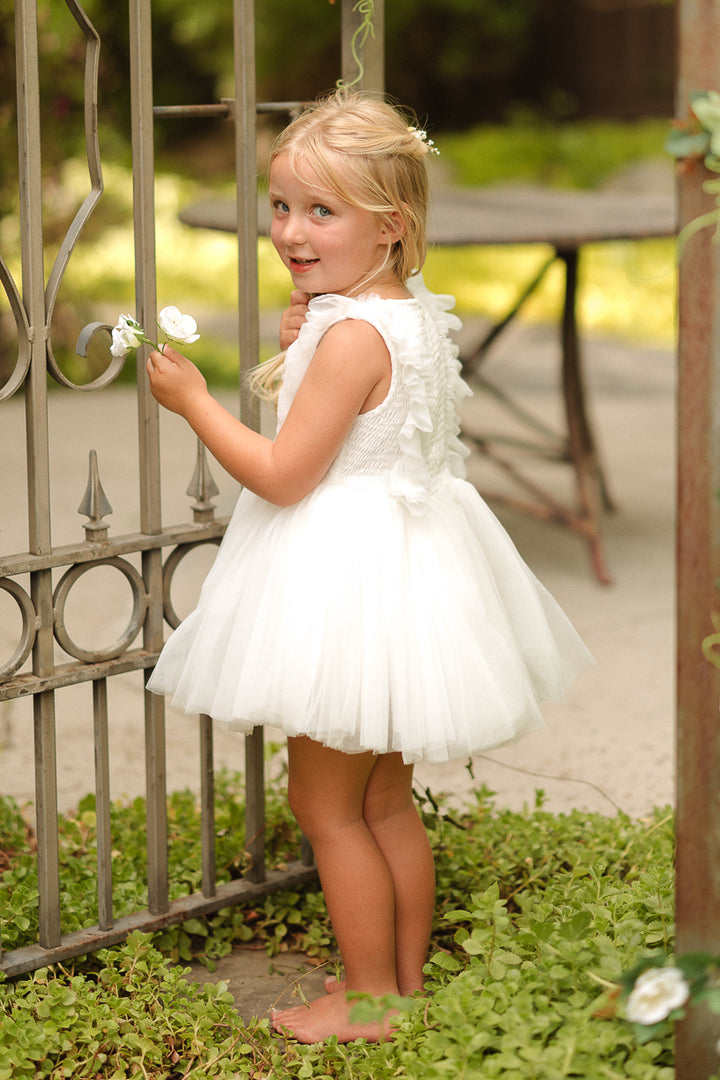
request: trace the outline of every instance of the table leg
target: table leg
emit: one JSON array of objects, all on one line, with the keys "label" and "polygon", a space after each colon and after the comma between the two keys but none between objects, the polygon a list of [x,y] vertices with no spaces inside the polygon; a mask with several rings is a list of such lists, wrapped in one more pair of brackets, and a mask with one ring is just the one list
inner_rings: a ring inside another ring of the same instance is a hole
[{"label": "table leg", "polygon": [[604,478],[586,406],[585,391],[576,312],[579,253],[578,249],[557,249],[557,256],[565,265],[565,293],[561,327],[563,396],[566,414],[569,449],[575,471],[583,530],[588,540],[595,574],[601,583],[612,583],[612,578],[607,569],[600,529],[601,509],[611,510],[615,509]]},{"label": "table leg", "polygon": [[[603,474],[587,409],[576,311],[579,253],[577,249],[557,248],[523,290],[507,315],[490,329],[471,354],[463,359],[463,374],[495,399],[526,426],[534,438],[524,440],[494,436],[464,434],[481,453],[509,476],[532,499],[520,499],[501,493],[486,493],[488,500],[511,506],[539,519],[556,522],[575,532],[587,541],[596,578],[605,585],[612,582],[606,563],[600,528],[601,511],[615,509]],[[551,429],[542,418],[536,416],[495,385],[482,373],[482,362],[498,336],[518,314],[523,305],[537,289],[556,258],[563,263],[565,271],[565,290],[561,322],[562,390],[566,421],[566,433],[562,434]],[[579,506],[566,506],[551,494],[531,481],[513,462],[496,451],[495,442],[529,450],[570,465],[575,473]]]}]

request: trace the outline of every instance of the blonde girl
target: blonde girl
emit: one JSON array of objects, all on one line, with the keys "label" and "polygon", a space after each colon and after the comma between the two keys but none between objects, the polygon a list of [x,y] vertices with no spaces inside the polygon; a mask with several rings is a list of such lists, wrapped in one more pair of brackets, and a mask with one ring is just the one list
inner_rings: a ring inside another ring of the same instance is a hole
[{"label": "blonde girl", "polygon": [[419,273],[426,251],[428,137],[397,110],[376,97],[339,91],[304,112],[277,140],[270,163],[271,238],[296,287],[280,328],[285,355],[259,378],[262,392],[277,397],[277,435],[271,440],[247,428],[212,399],[198,369],[172,348],[150,354],[147,373],[158,402],[183,416],[224,468],[245,487],[195,610],[169,638],[148,685],[190,713],[202,712],[243,733],[260,723],[280,727],[288,737],[290,806],[313,849],[344,969],[344,980],[329,980],[321,999],[273,1014],[273,1026],[303,1042],[383,1038],[393,1024],[353,1022],[348,992],[412,995],[421,991],[433,914],[433,858],[412,797],[413,763],[461,757],[508,742],[541,725],[539,702],[557,699],[591,658],[559,607],[528,569],[493,514],[465,478],[456,406],[467,393],[449,331],[459,323],[449,312],[453,299],[429,294]]}]

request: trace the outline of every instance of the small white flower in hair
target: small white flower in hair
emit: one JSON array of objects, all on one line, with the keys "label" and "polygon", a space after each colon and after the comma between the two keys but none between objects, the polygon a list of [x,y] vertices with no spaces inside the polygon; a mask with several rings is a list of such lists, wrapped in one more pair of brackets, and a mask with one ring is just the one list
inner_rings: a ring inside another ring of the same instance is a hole
[{"label": "small white flower in hair", "polygon": [[435,145],[434,141],[428,137],[428,134],[426,130],[413,126],[408,126],[408,131],[412,134],[425,145],[429,153],[439,155],[440,151]]}]

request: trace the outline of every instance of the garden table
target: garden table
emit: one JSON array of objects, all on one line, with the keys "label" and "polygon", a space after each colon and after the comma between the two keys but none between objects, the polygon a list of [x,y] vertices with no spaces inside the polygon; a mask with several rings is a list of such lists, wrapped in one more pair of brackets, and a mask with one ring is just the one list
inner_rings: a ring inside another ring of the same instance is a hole
[{"label": "garden table", "polygon": [[[564,525],[587,540],[596,577],[601,583],[611,583],[600,528],[601,512],[614,509],[600,460],[588,410],[577,320],[578,265],[582,248],[588,244],[673,236],[676,231],[676,213],[673,196],[631,191],[594,191],[558,190],[526,185],[473,188],[442,188],[434,193],[429,219],[428,237],[431,243],[443,246],[544,245],[551,249],[548,258],[523,289],[506,315],[490,328],[479,343],[461,354],[464,376],[487,391],[532,433],[532,439],[521,446],[574,469],[578,503],[569,506],[523,474],[520,468],[496,448],[504,441],[503,437],[463,433],[480,452],[512,478],[529,497],[521,499],[499,493],[492,497],[541,519]],[[480,369],[491,346],[541,284],[551,266],[558,261],[564,269],[564,297],[560,318],[561,391],[566,431],[558,433],[489,380]],[[192,226],[236,233],[237,214],[235,202],[212,200],[195,204],[180,213],[181,220]],[[270,212],[265,197],[258,203],[258,222],[261,235],[269,232]],[[518,447],[519,440],[505,440]]]}]

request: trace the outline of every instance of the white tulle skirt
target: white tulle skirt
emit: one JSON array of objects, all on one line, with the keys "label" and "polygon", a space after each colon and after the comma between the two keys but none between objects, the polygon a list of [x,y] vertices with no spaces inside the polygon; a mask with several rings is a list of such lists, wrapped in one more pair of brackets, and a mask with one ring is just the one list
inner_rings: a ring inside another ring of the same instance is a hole
[{"label": "white tulle skirt", "polygon": [[469,482],[451,479],[428,501],[423,513],[414,514],[373,481],[321,485],[297,505],[277,508],[247,491],[242,493],[215,562],[203,586],[198,606],[169,638],[149,683],[151,691],[172,695],[173,704],[190,713],[203,712],[243,733],[267,723],[291,735],[306,735],[342,751],[402,752],[406,761],[442,761],[505,744],[542,725],[539,702],[561,700],[571,680],[593,660],[562,610],[525,564],[499,522]]}]

